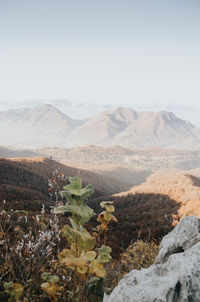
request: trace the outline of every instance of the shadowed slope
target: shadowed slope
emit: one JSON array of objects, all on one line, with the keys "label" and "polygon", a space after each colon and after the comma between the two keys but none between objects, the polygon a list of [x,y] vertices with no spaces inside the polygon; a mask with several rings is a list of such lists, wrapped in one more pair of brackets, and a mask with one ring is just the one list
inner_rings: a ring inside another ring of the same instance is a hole
[{"label": "shadowed slope", "polygon": [[131,194],[140,193],[165,194],[180,203],[179,215],[181,216],[192,215],[200,217],[200,179],[186,172],[180,171],[175,171],[166,173],[161,171],[156,173],[149,177],[147,181],[143,184],[139,186],[135,187],[128,191],[123,193],[119,193],[120,196]]},{"label": "shadowed slope", "polygon": [[109,183],[102,177],[91,172],[82,169],[78,169],[63,165],[55,161],[46,158],[38,157],[39,158],[19,159],[0,159],[0,200],[13,201],[17,201],[21,202],[26,201],[30,202],[30,209],[32,207],[34,210],[34,205],[31,201],[39,200],[42,201],[48,201],[48,180],[53,176],[53,172],[57,170],[62,173],[66,176],[78,176],[82,178],[84,184],[90,183],[94,186],[95,190],[95,196],[99,196],[110,193],[114,192],[116,188],[112,183],[112,181]]},{"label": "shadowed slope", "polygon": [[[169,173],[160,172],[150,176],[144,184],[132,188],[131,190],[110,196],[104,196],[102,200],[113,200],[116,211],[114,213],[118,220],[118,223],[112,223],[108,234],[109,242],[113,248],[116,255],[123,249],[127,247],[131,241],[140,238],[147,240],[153,238],[159,241],[177,224],[180,218],[189,215],[200,217],[200,179],[186,173],[179,171],[174,171]],[[102,210],[100,204],[101,199],[90,200],[88,203],[94,209],[97,214]]]},{"label": "shadowed slope", "polygon": [[[151,194],[139,193],[135,194],[129,194],[125,196],[104,196],[104,198],[87,201],[89,205],[93,208],[97,214],[101,212],[100,202],[103,200],[112,200],[114,203],[115,211],[114,215],[118,218],[118,223],[113,222],[110,224],[107,236],[108,240],[108,245],[112,247],[114,256],[118,257],[129,244],[137,239],[150,240],[154,239],[160,241],[164,235],[171,231],[173,227],[172,224],[173,220],[177,215],[178,210],[180,206],[179,203],[172,199],[168,196],[163,194]],[[95,219],[92,220],[94,226],[96,223]]]}]

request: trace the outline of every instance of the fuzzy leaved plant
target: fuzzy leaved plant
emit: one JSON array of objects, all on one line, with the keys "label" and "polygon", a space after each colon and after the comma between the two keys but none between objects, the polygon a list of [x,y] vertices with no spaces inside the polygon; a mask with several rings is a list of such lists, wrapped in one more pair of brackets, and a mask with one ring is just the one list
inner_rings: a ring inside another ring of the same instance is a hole
[{"label": "fuzzy leaved plant", "polygon": [[[96,237],[91,235],[84,226],[95,214],[93,210],[83,202],[86,200],[93,194],[94,190],[90,184],[85,187],[82,187],[82,182],[80,178],[76,177],[74,178],[69,178],[70,184],[66,185],[61,192],[66,198],[68,202],[66,205],[60,205],[54,209],[54,213],[57,214],[69,213],[72,215],[69,219],[71,225],[65,224],[62,230],[62,235],[67,239],[67,247],[58,254],[59,264],[72,271],[74,280],[76,280],[74,289],[70,291],[72,301],[88,301],[90,294],[96,295],[99,301],[103,301],[103,280],[106,275],[104,264],[111,260],[111,248],[105,245],[105,240],[103,245],[97,247],[96,241]],[[115,209],[112,205],[107,203],[103,206],[107,206],[109,210],[105,216],[110,220],[114,217],[111,213]],[[85,292],[85,297],[82,296]]]}]

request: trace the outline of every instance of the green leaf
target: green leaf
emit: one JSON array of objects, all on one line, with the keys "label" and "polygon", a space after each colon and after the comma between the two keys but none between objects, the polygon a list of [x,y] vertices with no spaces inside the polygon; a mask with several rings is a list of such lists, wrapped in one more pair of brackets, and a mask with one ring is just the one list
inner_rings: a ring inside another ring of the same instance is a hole
[{"label": "green leaf", "polygon": [[53,213],[55,214],[68,212],[72,214],[73,219],[77,222],[81,224],[83,224],[89,221],[95,214],[93,210],[89,207],[87,205],[81,204],[80,206],[76,205],[73,205],[59,206],[55,209],[54,209]]},{"label": "green leaf", "polygon": [[100,203],[100,205],[102,208],[105,207],[107,212],[109,212],[110,213],[115,211],[115,209],[113,205],[113,201],[104,201]]},{"label": "green leaf", "polygon": [[70,222],[72,226],[72,228],[76,230],[77,229],[77,225],[74,220],[70,217],[69,218]]},{"label": "green leaf", "polygon": [[82,188],[82,182],[81,178],[77,177],[69,177],[70,184],[65,186],[64,185],[64,190],[70,191],[79,190]]},{"label": "green leaf", "polygon": [[84,256],[87,257],[88,261],[90,261],[94,260],[96,256],[96,252],[94,251],[86,251],[88,252],[84,253]]},{"label": "green leaf", "polygon": [[77,221],[81,224],[83,224],[89,221],[95,214],[93,210],[94,209],[92,209],[86,205],[83,204],[79,206],[75,205],[69,205],[69,209],[68,212],[72,213],[72,215],[75,219]]},{"label": "green leaf", "polygon": [[94,192],[94,190],[93,186],[89,185],[85,186],[87,187],[82,188],[82,182],[80,178],[76,177],[72,178],[72,177],[69,178],[70,184],[68,185],[63,188],[64,190],[59,193],[61,193],[69,200],[70,204],[75,204],[77,201],[82,202],[90,197]]},{"label": "green leaf", "polygon": [[11,282],[5,282],[4,281],[3,286],[5,290],[9,290],[13,288],[13,281],[9,281]]},{"label": "green leaf", "polygon": [[55,275],[53,275],[49,273],[44,272],[41,277],[44,281],[47,281],[51,283],[58,283],[59,281],[59,277]]},{"label": "green leaf", "polygon": [[77,198],[75,198],[75,195],[73,195],[67,191],[61,191],[58,193],[62,193],[66,198],[70,204],[77,204]]},{"label": "green leaf", "polygon": [[68,206],[59,206],[55,208],[54,207],[53,213],[56,214],[61,214],[67,212],[68,212]]},{"label": "green leaf", "polygon": [[102,245],[102,247],[98,249],[98,251],[99,255],[98,255],[97,259],[99,263],[105,263],[110,261],[112,257],[111,258],[110,254],[112,250],[109,246]]},{"label": "green leaf", "polygon": [[85,229],[83,227],[79,230],[75,230],[68,225],[64,225],[62,232],[63,236],[72,244],[74,244],[76,240],[77,242],[77,246],[79,250],[80,251],[84,250],[86,251],[91,250],[94,248],[96,241],[96,239],[90,235],[90,233]]}]

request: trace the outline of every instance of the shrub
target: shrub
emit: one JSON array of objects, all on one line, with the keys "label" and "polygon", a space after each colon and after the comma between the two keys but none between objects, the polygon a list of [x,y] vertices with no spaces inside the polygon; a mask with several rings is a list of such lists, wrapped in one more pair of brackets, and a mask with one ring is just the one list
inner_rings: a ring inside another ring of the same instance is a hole
[{"label": "shrub", "polygon": [[152,242],[145,242],[142,240],[137,240],[137,241],[131,244],[121,256],[121,263],[123,266],[124,272],[128,272],[133,269],[135,269],[139,270],[142,268],[147,268],[152,264],[153,264],[158,253],[159,246],[156,243]]},{"label": "shrub", "polygon": [[[69,222],[70,220],[70,225],[64,225],[62,229],[62,236],[67,240],[67,246],[58,255],[58,260],[56,264],[57,275],[62,273],[65,280],[70,274],[70,278],[67,291],[67,301],[87,301],[91,299],[94,301],[94,296],[92,299],[91,295],[98,297],[98,301],[102,301],[104,293],[103,288],[103,279],[106,275],[104,264],[109,262],[111,258],[110,254],[111,248],[105,245],[106,243],[106,233],[109,222],[116,219],[111,213],[115,210],[111,202],[102,202],[101,206],[107,208],[97,217],[100,224],[92,235],[87,230],[84,226],[95,214],[93,210],[83,202],[95,191],[91,185],[82,188],[82,183],[80,178],[76,177],[77,178],[69,178],[70,184],[64,187],[64,189],[61,193],[65,196],[68,201],[67,204],[57,206],[54,210],[54,214],[70,213]],[[55,301],[57,301],[56,294],[60,295],[58,291],[63,290],[64,292],[64,287],[60,287],[54,290],[55,286],[55,282],[52,283],[48,282],[46,283],[42,283],[41,288]],[[103,232],[104,234],[104,244],[100,246],[100,237]]]},{"label": "shrub", "polygon": [[105,286],[107,294],[110,294],[114,288],[119,282],[123,277],[123,276],[131,271],[131,270],[136,269],[138,270],[142,268],[146,268],[153,264],[158,253],[159,247],[156,243],[152,241],[150,242],[145,242],[142,240],[138,240],[132,243],[131,243],[129,247],[125,250],[125,252],[121,254],[119,261],[115,261],[113,260],[107,267],[108,277]]}]

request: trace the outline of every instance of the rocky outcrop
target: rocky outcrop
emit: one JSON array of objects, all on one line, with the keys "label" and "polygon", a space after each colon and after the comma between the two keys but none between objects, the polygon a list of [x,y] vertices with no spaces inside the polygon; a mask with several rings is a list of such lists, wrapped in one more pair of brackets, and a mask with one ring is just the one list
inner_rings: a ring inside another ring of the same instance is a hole
[{"label": "rocky outcrop", "polygon": [[200,218],[190,216],[182,219],[172,232],[165,236],[162,241],[160,246],[160,250],[154,264],[147,269],[133,270],[122,279],[113,291],[111,295],[104,298],[104,302],[200,302]]}]

